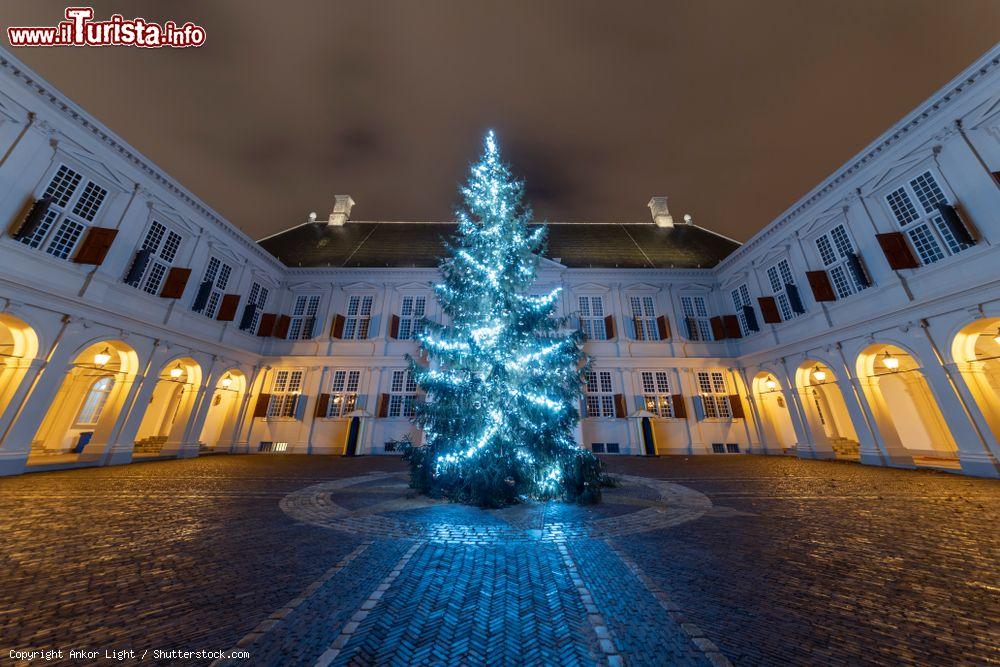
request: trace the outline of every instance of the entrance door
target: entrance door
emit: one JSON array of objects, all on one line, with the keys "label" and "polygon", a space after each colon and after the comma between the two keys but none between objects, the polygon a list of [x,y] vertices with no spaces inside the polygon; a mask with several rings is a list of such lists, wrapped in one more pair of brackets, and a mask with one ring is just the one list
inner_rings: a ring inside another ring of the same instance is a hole
[{"label": "entrance door", "polygon": [[357,443],[360,429],[360,418],[356,416],[352,418],[350,423],[344,455],[347,456],[356,456]]},{"label": "entrance door", "polygon": [[652,427],[649,417],[643,417],[641,424],[644,448],[646,456],[656,456],[656,450]]}]

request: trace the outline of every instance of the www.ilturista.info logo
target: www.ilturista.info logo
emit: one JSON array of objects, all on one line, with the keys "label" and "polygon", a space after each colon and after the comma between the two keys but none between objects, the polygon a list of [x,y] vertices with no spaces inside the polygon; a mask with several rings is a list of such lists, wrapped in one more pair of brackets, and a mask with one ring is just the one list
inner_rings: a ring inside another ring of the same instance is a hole
[{"label": "www.ilturista.info logo", "polygon": [[93,21],[94,11],[92,7],[68,7],[65,11],[65,21],[60,21],[55,27],[7,27],[7,34],[11,46],[44,47],[67,46],[134,46],[142,48],[181,48],[202,46],[207,38],[205,28],[189,22],[179,26],[172,20],[162,24],[147,21],[142,18],[126,19],[121,15],[115,14],[105,21]]}]

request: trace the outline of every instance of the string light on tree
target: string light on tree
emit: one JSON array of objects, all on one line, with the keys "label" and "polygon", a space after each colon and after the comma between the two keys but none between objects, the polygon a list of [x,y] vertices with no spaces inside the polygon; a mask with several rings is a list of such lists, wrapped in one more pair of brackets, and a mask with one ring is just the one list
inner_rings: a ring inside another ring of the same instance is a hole
[{"label": "string light on tree", "polygon": [[433,290],[450,324],[425,323],[417,337],[432,366],[426,367],[411,358],[409,362],[417,384],[426,392],[427,400],[417,407],[416,423],[423,429],[425,441],[421,446],[403,443],[404,458],[411,463],[411,486],[431,495],[494,508],[530,498],[593,502],[599,500],[603,477],[600,462],[591,452],[579,448],[572,434],[579,419],[583,357],[579,332],[566,333],[565,320],[554,315],[559,289],[539,297],[527,293],[535,281],[539,253],[545,245],[546,227],[529,230],[531,212],[523,200],[524,187],[502,162],[493,132],[486,134],[484,152],[461,191],[464,204],[457,213],[458,231],[439,267],[443,277]]}]

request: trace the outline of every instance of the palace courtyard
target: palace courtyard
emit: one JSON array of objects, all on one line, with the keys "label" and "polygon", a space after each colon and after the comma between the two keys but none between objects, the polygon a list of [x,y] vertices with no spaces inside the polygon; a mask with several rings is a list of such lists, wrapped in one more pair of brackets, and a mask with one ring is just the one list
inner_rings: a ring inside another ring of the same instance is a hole
[{"label": "palace courtyard", "polygon": [[[0,644],[5,662],[11,649],[107,649],[239,651],[247,657],[218,664],[292,665],[337,664],[734,664],[739,665],[994,664],[1000,632],[1000,482],[941,473],[757,456],[609,458],[606,463],[622,480],[600,506],[525,505],[492,512],[428,501],[409,492],[401,462],[385,457],[259,456],[221,456],[0,478]],[[208,664],[212,660],[192,658],[180,664]]]}]

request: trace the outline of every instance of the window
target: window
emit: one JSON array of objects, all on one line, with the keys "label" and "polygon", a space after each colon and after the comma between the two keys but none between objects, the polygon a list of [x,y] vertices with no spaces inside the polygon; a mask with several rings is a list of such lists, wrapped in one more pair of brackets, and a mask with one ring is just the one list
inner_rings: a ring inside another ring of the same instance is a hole
[{"label": "window", "polygon": [[155,295],[159,293],[163,280],[176,257],[183,240],[181,236],[168,228],[154,219],[141,246],[142,250],[147,252],[150,258],[143,274],[136,277],[136,281],[132,284],[149,294]]},{"label": "window", "polygon": [[731,295],[735,308],[741,331],[744,336],[757,331],[757,329],[751,329],[750,324],[747,320],[746,313],[744,307],[753,308],[748,288],[746,284],[742,284],[732,290]]},{"label": "window", "polygon": [[587,417],[616,417],[612,378],[610,371],[588,371],[586,376],[585,399]]},{"label": "window", "polygon": [[287,451],[288,446],[288,442],[283,442],[261,441],[259,445],[258,451],[264,453],[279,453]]},{"label": "window", "polygon": [[108,191],[92,181],[85,181],[80,173],[64,165],[60,165],[47,186],[44,194],[52,198],[52,202],[47,212],[34,232],[18,240],[32,248],[42,248],[47,253],[60,259],[69,259],[87,228],[87,223],[93,222],[106,199]]},{"label": "window", "polygon": [[267,418],[294,418],[301,393],[303,377],[303,371],[295,370],[278,370],[275,375],[267,412]]},{"label": "window", "polygon": [[292,340],[309,339],[313,337],[315,323],[320,301],[320,295],[300,295],[296,298],[291,317],[287,338]]},{"label": "window", "polygon": [[250,291],[247,303],[247,307],[254,306],[251,316],[244,329],[254,334],[257,330],[261,315],[264,311],[269,294],[269,290],[265,287],[261,286],[258,282],[253,282]]},{"label": "window", "polygon": [[970,246],[956,239],[938,210],[938,204],[950,204],[932,171],[926,171],[885,196],[886,201],[897,222],[910,239],[923,265],[933,263],[949,255],[958,253]]},{"label": "window", "polygon": [[721,454],[725,453],[725,447],[724,443],[712,443],[712,451],[717,454]]},{"label": "window", "polygon": [[726,453],[739,453],[739,445],[736,443],[726,443]]},{"label": "window", "polygon": [[418,332],[418,327],[420,320],[424,317],[426,304],[426,297],[422,296],[405,296],[402,300],[399,321],[399,325],[397,338],[403,340],[408,340],[414,337]]},{"label": "window", "polygon": [[595,442],[591,444],[591,450],[595,453],[613,453],[615,454],[620,453],[620,448],[619,443],[610,442],[606,443],[600,442]]},{"label": "window", "polygon": [[91,386],[83,403],[76,421],[80,425],[95,425],[99,422],[100,417],[108,399],[114,383],[113,377],[106,376],[96,380]]},{"label": "window", "polygon": [[827,233],[819,237],[815,241],[820,258],[829,274],[838,298],[842,298],[863,290],[868,286],[863,277],[856,272],[860,269],[852,268],[852,257],[856,257],[854,246],[848,235],[845,226],[841,224],[834,227]]},{"label": "window", "polygon": [[[214,257],[211,257],[202,282],[210,284],[207,299],[202,306],[201,312],[206,316],[214,319],[217,313],[219,305],[228,285],[232,270],[231,266]],[[203,297],[199,294],[196,298],[194,306],[197,306]]]},{"label": "window", "polygon": [[417,387],[414,378],[409,370],[395,370],[392,374],[387,417],[413,417],[415,413],[416,391]]},{"label": "window", "polygon": [[704,296],[681,296],[681,302],[689,340],[696,341],[713,341],[706,299]]},{"label": "window", "polygon": [[705,418],[726,419],[732,419],[732,413],[723,373],[716,371],[697,371],[698,388],[702,403]]},{"label": "window", "polygon": [[652,296],[631,296],[630,302],[632,317],[635,324],[636,336],[636,340],[643,341],[655,341],[659,340],[659,333],[657,325],[654,304],[654,300]]},{"label": "window", "polygon": [[791,319],[797,315],[801,309],[792,274],[788,261],[784,259],[767,269],[766,273],[771,291],[775,298],[783,321]]},{"label": "window", "polygon": [[607,340],[607,332],[605,322],[605,315],[603,305],[603,298],[600,296],[581,296],[578,301],[579,305],[580,321],[581,329],[588,340]]},{"label": "window", "polygon": [[333,373],[330,398],[326,414],[328,418],[345,416],[356,409],[360,374],[360,370],[338,370]]},{"label": "window", "polygon": [[673,413],[671,395],[666,371],[642,371],[640,375],[642,386],[644,409],[661,418],[673,418]]},{"label": "window", "polygon": [[351,339],[362,340],[368,338],[374,296],[356,296],[349,296],[347,312],[343,335],[343,339]]}]

